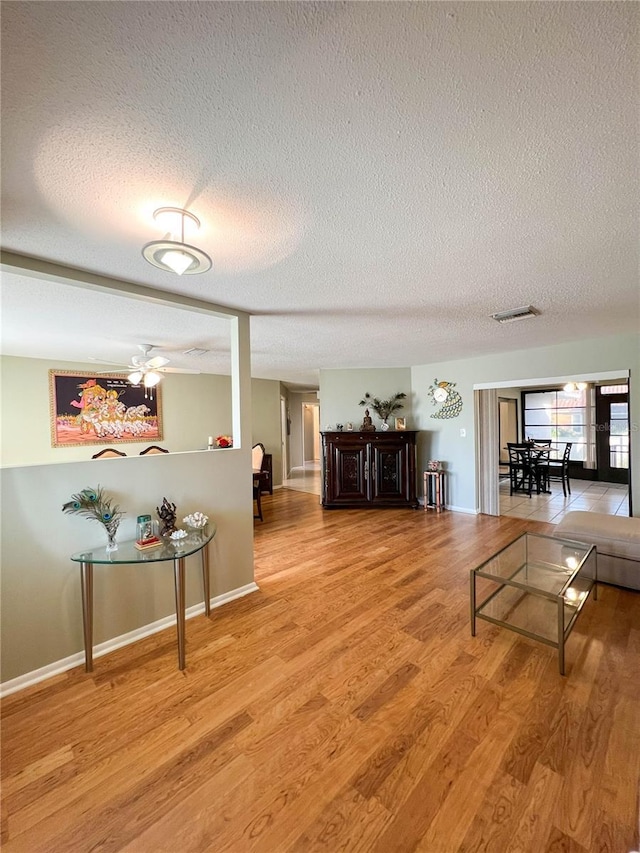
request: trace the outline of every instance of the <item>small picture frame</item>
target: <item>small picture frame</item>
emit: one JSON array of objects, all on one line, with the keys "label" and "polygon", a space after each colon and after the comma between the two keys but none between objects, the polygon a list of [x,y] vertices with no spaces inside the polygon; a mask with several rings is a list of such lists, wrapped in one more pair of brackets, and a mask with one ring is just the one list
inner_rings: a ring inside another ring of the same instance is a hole
[{"label": "small picture frame", "polygon": [[347,431],[353,431],[353,423],[351,422],[347,422],[345,425],[346,432]]},{"label": "small picture frame", "polygon": [[406,419],[403,417],[396,417],[395,420],[395,429],[401,431],[406,430]]}]

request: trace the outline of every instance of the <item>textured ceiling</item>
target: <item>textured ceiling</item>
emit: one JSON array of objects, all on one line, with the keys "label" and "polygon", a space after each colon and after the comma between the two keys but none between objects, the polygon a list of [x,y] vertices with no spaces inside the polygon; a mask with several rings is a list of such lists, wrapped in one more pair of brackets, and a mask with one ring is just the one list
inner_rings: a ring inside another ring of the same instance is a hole
[{"label": "textured ceiling", "polygon": [[[639,329],[640,287],[638,276],[638,127],[637,123],[638,5],[629,3],[357,3],[215,2],[57,3],[2,3],[2,246],[6,249],[251,311],[253,375],[299,382],[314,381],[318,368],[409,365]],[[139,253],[144,243],[161,237],[150,215],[158,205],[188,206],[204,223],[192,241],[213,257],[213,270],[203,275],[179,278],[148,266]],[[22,302],[30,310],[28,338],[38,355],[61,355],[66,329],[86,324],[86,306],[75,298],[41,301],[32,294]],[[122,324],[134,309],[113,306],[91,353],[108,357],[150,336]],[[166,325],[151,306],[144,315],[169,348],[216,341],[196,320]],[[540,318],[499,327],[489,313],[528,304],[537,306]]]}]

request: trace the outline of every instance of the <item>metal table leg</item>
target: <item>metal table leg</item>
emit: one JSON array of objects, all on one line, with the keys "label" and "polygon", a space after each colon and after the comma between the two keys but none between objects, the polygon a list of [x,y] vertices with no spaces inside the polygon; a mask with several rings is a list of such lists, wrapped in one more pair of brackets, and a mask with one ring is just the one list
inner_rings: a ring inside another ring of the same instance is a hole
[{"label": "metal table leg", "polygon": [[174,573],[176,608],[176,614],[178,645],[178,649],[179,669],[184,671],[185,667],[185,557],[178,557],[174,559]]},{"label": "metal table leg", "polygon": [[203,582],[204,596],[205,612],[206,616],[210,616],[210,584],[209,561],[208,544],[203,547],[201,551]]},{"label": "metal table leg", "polygon": [[470,599],[471,633],[472,637],[476,637],[476,584],[475,586],[476,578],[475,570],[471,570],[470,575]]},{"label": "metal table leg", "polygon": [[81,591],[83,614],[83,626],[85,653],[85,671],[89,672],[93,671],[92,637],[93,631],[93,564],[89,562],[80,562],[81,584]]},{"label": "metal table leg", "polygon": [[559,669],[560,675],[565,676],[565,647],[564,624],[564,599],[560,597],[558,604],[558,647]]}]

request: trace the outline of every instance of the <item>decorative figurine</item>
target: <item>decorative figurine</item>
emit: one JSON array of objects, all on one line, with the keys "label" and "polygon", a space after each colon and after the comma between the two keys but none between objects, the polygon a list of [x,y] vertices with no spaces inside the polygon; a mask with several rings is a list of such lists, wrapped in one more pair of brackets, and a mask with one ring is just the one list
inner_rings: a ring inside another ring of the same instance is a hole
[{"label": "decorative figurine", "polygon": [[[407,395],[403,392],[397,393],[385,401],[373,396],[366,392],[363,399],[358,404],[362,406],[370,406],[373,411],[387,426],[382,427],[383,431],[389,429],[388,422],[388,418],[395,412],[404,407],[400,401],[406,398]],[[369,414],[367,409],[366,414]]]},{"label": "decorative figurine", "polygon": [[369,409],[367,408],[364,415],[363,422],[360,428],[361,431],[375,431],[375,427],[373,423],[369,413]]},{"label": "decorative figurine", "polygon": [[176,520],[176,507],[175,503],[171,503],[165,497],[160,508],[156,507],[157,514],[162,523],[162,528],[160,532],[160,536],[168,536],[176,530],[175,522]]}]

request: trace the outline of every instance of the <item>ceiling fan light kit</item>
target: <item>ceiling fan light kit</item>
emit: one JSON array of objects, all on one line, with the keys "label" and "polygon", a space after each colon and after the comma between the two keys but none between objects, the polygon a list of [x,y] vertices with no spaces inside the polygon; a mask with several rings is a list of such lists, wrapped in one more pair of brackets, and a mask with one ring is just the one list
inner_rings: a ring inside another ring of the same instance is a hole
[{"label": "ceiling fan light kit", "polygon": [[144,388],[151,388],[158,384],[161,379],[161,375],[152,371],[145,373],[143,380]]},{"label": "ceiling fan light kit", "polygon": [[184,239],[185,225],[185,217],[198,230],[200,226],[200,221],[195,215],[188,211],[180,208],[164,207],[157,209],[154,213],[154,220],[159,221],[179,218],[181,240],[164,240],[148,242],[142,249],[142,256],[152,265],[160,269],[180,275],[188,275],[204,273],[213,267],[211,259],[206,253],[194,246],[187,244]]},{"label": "ceiling fan light kit", "polygon": [[[142,354],[141,356],[133,356],[126,370],[116,370],[115,373],[126,373],[128,381],[133,385],[144,385],[145,391],[153,388],[161,381],[163,373],[173,373],[200,374],[199,370],[184,368],[173,368],[165,366],[171,363],[169,359],[163,356],[156,356],[150,359],[147,357],[154,346],[150,344],[137,345]],[[92,361],[102,361],[92,357]]]}]

